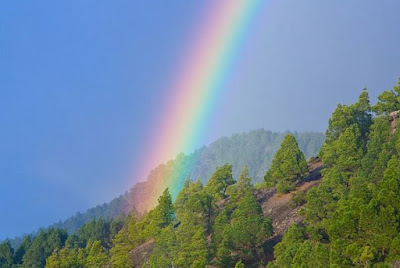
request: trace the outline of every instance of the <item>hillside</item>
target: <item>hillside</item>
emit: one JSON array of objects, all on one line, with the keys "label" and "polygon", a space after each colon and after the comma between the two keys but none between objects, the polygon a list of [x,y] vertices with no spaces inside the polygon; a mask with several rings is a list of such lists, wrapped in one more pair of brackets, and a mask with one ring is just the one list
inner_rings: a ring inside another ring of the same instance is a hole
[{"label": "hillside", "polygon": [[[178,166],[177,163],[191,163],[192,169],[187,170],[178,178],[173,178],[174,182],[179,182],[183,187],[183,181],[187,178],[199,179],[205,184],[217,167],[227,163],[233,164],[233,176],[238,179],[241,169],[246,165],[248,166],[250,175],[255,183],[263,181],[263,177],[271,162],[273,157],[286,133],[274,132],[262,129],[258,129],[249,132],[221,138],[213,142],[208,146],[204,146],[189,155],[180,155],[175,159],[160,165],[151,171],[147,181],[135,184],[128,192],[114,199],[110,202],[99,205],[84,212],[79,212],[65,220],[55,223],[50,227],[64,229],[71,233],[77,230],[84,224],[93,219],[109,219],[114,218],[133,209],[143,212],[146,208],[141,202],[150,196],[156,199],[162,193],[154,193],[153,185],[160,180],[165,180],[168,174],[176,174],[173,169]],[[298,141],[299,145],[307,159],[317,154],[324,140],[324,135],[316,132],[294,132],[294,135]],[[11,240],[12,247],[17,247],[23,240],[23,236]],[[171,194],[176,196],[177,192]]]},{"label": "hillside", "polygon": [[[182,183],[186,178],[199,179],[205,184],[218,166],[228,163],[233,165],[233,177],[238,178],[242,168],[247,165],[254,183],[261,182],[266,171],[268,169],[273,157],[285,135],[284,133],[274,132],[261,129],[221,138],[212,143],[208,146],[204,146],[190,155],[179,155],[176,159],[160,165],[151,171],[147,181],[138,183],[126,193],[108,203],[105,203],[89,210],[84,213],[78,213],[64,221],[55,224],[53,227],[66,229],[69,233],[76,230],[85,223],[92,219],[105,218],[112,218],[117,216],[130,210],[134,207],[142,213],[145,209],[140,203],[151,194],[157,199],[159,195],[152,193],[153,186],[159,180],[164,180],[168,173],[172,173],[178,162],[191,163],[193,169],[187,170],[178,178],[174,178],[174,180]],[[299,146],[307,158],[309,158],[317,154],[324,140],[324,134],[313,132],[301,133],[295,132],[294,135],[299,142]]]},{"label": "hillside", "polygon": [[[257,245],[258,251],[257,258],[250,257],[249,259],[242,258],[242,261],[249,266],[257,266],[258,263],[271,261],[274,257],[272,253],[274,246],[278,243],[291,224],[296,223],[301,223],[304,219],[298,212],[305,206],[302,201],[296,200],[296,196],[304,196],[311,188],[318,186],[321,180],[322,161],[318,158],[312,158],[308,164],[309,171],[302,180],[297,183],[296,189],[291,192],[283,195],[276,192],[276,187],[272,187],[268,189],[254,189],[253,193],[262,210],[264,217],[272,219],[273,234],[262,241]],[[153,252],[156,247],[156,241],[152,238],[133,249],[129,253],[133,267],[140,267],[149,261]],[[219,212],[223,211],[229,204],[229,197],[221,200],[217,203]],[[218,266],[208,265],[207,268],[220,267]]]},{"label": "hillside", "polygon": [[0,244],[0,263],[8,267],[16,264],[22,267],[44,267],[48,268],[65,267],[177,267],[190,268],[219,267],[223,268],[264,267],[272,268],[289,267],[399,267],[400,256],[400,133],[397,129],[400,111],[400,81],[393,91],[384,92],[375,106],[371,107],[368,94],[364,89],[357,102],[351,105],[338,105],[329,121],[326,138],[318,156],[307,161],[294,135],[286,133],[261,184],[254,185],[247,166],[243,167],[239,176],[235,178],[232,165],[224,164],[216,168],[205,184],[200,180],[186,179],[175,199],[165,187],[154,209],[142,214],[133,213],[110,220],[90,221],[73,234],[69,234],[63,229],[52,228],[42,231],[34,238],[27,237],[15,253],[8,242]]}]

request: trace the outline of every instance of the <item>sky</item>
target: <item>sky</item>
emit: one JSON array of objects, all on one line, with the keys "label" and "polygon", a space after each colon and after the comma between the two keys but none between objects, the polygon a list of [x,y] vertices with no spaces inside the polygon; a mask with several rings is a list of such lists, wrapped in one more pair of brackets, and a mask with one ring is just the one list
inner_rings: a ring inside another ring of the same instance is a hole
[{"label": "sky", "polygon": [[[177,64],[183,52],[214,0],[194,1],[122,1],[89,0],[85,1],[9,1],[0,2],[0,216],[0,239],[26,233],[112,199],[130,188],[139,179],[134,176],[136,170],[140,168],[143,152],[156,123],[162,115],[162,103],[171,93],[167,85],[176,74]],[[364,86],[368,89],[373,103],[381,91],[391,88],[400,76],[400,60],[398,22],[399,1],[339,0],[335,1],[287,0],[267,0],[261,5],[246,34],[233,65],[223,92],[210,116],[205,133],[195,146],[201,147],[220,137],[263,127],[275,131],[325,131],[329,117],[338,103],[353,103]]]}]

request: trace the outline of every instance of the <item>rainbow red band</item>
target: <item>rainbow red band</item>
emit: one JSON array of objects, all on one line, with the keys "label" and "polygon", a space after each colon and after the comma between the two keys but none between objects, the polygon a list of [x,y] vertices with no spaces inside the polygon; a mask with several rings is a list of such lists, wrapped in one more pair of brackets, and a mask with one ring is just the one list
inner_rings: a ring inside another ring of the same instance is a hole
[{"label": "rainbow red band", "polygon": [[[207,120],[211,114],[222,92],[244,40],[252,20],[257,12],[265,1],[257,0],[232,0],[226,1],[220,0],[211,4],[204,17],[202,24],[194,33],[195,37],[183,56],[182,67],[178,69],[173,83],[168,90],[171,94],[160,117],[160,122],[157,122],[157,129],[153,131],[154,135],[150,140],[142,171],[140,176],[147,176],[149,172],[156,164],[165,162],[167,159],[171,159],[181,152],[192,150],[205,131]],[[182,181],[174,181],[180,174],[176,174],[155,183],[152,196],[148,196],[140,206],[150,209],[156,205],[158,196],[168,187],[174,198],[182,186]],[[178,173],[190,167],[175,167],[174,171]]]}]

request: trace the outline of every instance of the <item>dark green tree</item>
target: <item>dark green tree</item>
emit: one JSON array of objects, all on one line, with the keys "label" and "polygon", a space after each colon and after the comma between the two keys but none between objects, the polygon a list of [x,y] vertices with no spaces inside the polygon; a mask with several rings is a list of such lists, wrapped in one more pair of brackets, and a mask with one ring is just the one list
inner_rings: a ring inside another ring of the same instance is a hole
[{"label": "dark green tree", "polygon": [[0,267],[3,268],[11,268],[13,263],[13,255],[14,253],[9,241],[7,241],[0,244]]},{"label": "dark green tree", "polygon": [[232,165],[226,164],[221,167],[217,168],[216,170],[208,182],[205,188],[205,190],[211,194],[214,198],[216,200],[223,199],[226,195],[226,190],[228,186],[234,184],[235,182],[232,175]]},{"label": "dark green tree", "polygon": [[399,79],[396,86],[391,90],[385,91],[381,94],[378,97],[379,101],[378,102],[373,108],[374,111],[379,115],[388,115],[390,112],[400,110],[400,79]]},{"label": "dark green tree", "polygon": [[254,188],[251,177],[249,177],[249,171],[247,165],[243,168],[243,169],[236,184],[232,185],[228,187],[226,192],[232,202],[236,202],[238,201],[245,196],[250,192],[253,192]]},{"label": "dark green tree", "polygon": [[19,246],[15,252],[14,257],[14,263],[17,264],[21,264],[24,256],[28,248],[30,247],[31,243],[31,238],[28,234],[28,236],[26,236],[24,240],[20,246]]},{"label": "dark green tree", "polygon": [[87,248],[88,253],[87,254],[85,265],[87,267],[102,267],[107,263],[109,259],[108,255],[106,251],[102,246],[100,241],[96,241],[91,245],[89,244]]},{"label": "dark green tree", "polygon": [[270,168],[265,175],[264,179],[268,186],[272,186],[277,185],[277,193],[285,193],[295,188],[295,182],[303,176],[308,170],[307,163],[305,159],[304,155],[299,148],[297,142],[295,138],[292,134],[287,134],[282,143],[280,148],[277,152],[272,163]]},{"label": "dark green tree", "polygon": [[158,201],[158,205],[154,210],[154,215],[152,220],[158,227],[162,228],[167,226],[172,222],[174,215],[174,208],[172,204],[172,199],[168,189],[167,187],[159,198]]},{"label": "dark green tree", "polygon": [[61,249],[64,245],[68,235],[65,230],[51,228],[41,232],[33,239],[31,244],[29,248],[27,249],[25,254],[23,258],[23,265],[27,267],[44,267],[46,262],[47,257],[48,257],[52,254],[55,249]]},{"label": "dark green tree", "polygon": [[233,213],[231,221],[232,235],[232,240],[235,246],[236,250],[241,250],[246,255],[253,257],[255,256],[254,250],[258,244],[264,241],[272,235],[272,223],[264,217],[261,206],[256,200],[252,193],[249,193],[239,201],[237,207]]}]

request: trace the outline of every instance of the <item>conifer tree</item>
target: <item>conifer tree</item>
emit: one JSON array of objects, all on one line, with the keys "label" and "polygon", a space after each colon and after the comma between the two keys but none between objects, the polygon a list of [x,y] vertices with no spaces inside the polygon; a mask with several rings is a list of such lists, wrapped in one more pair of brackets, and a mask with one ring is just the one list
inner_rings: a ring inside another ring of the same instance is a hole
[{"label": "conifer tree", "polygon": [[121,229],[113,240],[114,247],[111,250],[111,262],[114,267],[131,267],[131,261],[129,257],[129,251],[130,251],[139,245],[156,236],[159,235],[162,229],[171,225],[174,213],[172,202],[168,189],[166,189],[160,197],[158,206],[149,212],[144,218],[140,219],[132,215],[129,216],[127,222],[122,229]]},{"label": "conifer tree", "polygon": [[235,245],[236,249],[251,250],[256,245],[264,240],[272,234],[272,227],[271,222],[264,217],[261,206],[256,200],[252,193],[249,193],[239,201],[237,207],[233,213],[231,222],[232,230],[232,240]]},{"label": "conifer tree", "polygon": [[20,246],[19,246],[15,252],[14,257],[14,263],[17,264],[21,264],[22,262],[23,257],[25,254],[27,250],[30,246],[31,242],[31,236],[29,235],[27,236],[26,236],[24,240]]},{"label": "conifer tree", "polygon": [[282,143],[280,148],[277,152],[273,160],[270,168],[264,177],[264,179],[268,186],[272,186],[277,185],[277,193],[285,193],[295,188],[295,184],[296,180],[300,179],[308,170],[307,163],[305,159],[304,155],[299,148],[298,144],[295,138],[292,134],[287,134]]},{"label": "conifer tree", "polygon": [[236,184],[230,185],[227,189],[226,193],[229,195],[230,199],[231,202],[234,203],[238,201],[249,193],[249,192],[253,192],[254,188],[251,177],[249,177],[249,171],[247,165],[243,168],[243,169]]},{"label": "conifer tree", "polygon": [[155,239],[156,242],[156,246],[150,258],[150,267],[172,267],[175,262],[176,264],[176,259],[178,250],[177,243],[176,232],[170,225],[169,227],[163,228],[160,233]]},{"label": "conifer tree", "polygon": [[154,209],[154,213],[153,222],[158,225],[158,227],[162,228],[168,226],[172,221],[174,213],[174,209],[172,203],[172,199],[168,188],[166,188],[161,196],[159,197],[158,202],[158,206]]},{"label": "conifer tree", "polygon": [[108,261],[108,255],[104,248],[101,245],[100,241],[95,241],[88,249],[88,254],[86,260],[86,266],[89,267],[103,267]]},{"label": "conifer tree", "polygon": [[379,101],[378,102],[373,108],[374,111],[379,115],[386,115],[393,111],[395,111],[400,110],[400,79],[399,79],[396,86],[391,90],[385,91],[383,93],[378,96]]},{"label": "conifer tree", "polygon": [[14,253],[9,241],[7,241],[0,244],[0,267],[3,268],[7,268],[12,266],[13,262],[13,253]]},{"label": "conifer tree", "polygon": [[215,200],[223,199],[226,195],[226,190],[228,186],[234,184],[235,182],[232,175],[232,165],[226,164],[222,166],[216,169],[216,170],[208,182],[205,188],[207,192],[208,192],[212,195]]}]

